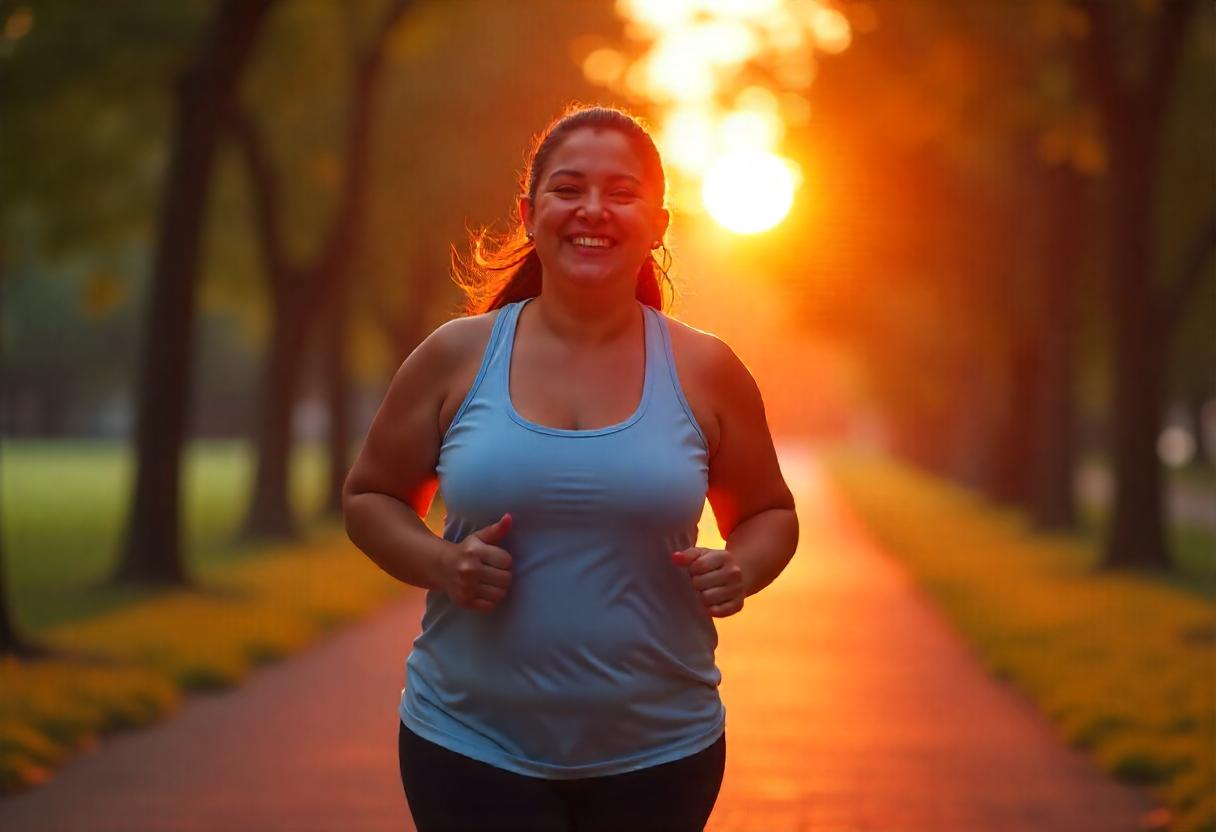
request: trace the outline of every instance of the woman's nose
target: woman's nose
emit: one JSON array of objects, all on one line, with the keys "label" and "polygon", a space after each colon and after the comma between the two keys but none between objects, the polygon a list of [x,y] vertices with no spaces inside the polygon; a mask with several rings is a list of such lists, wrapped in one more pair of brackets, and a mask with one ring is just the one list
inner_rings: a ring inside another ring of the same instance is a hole
[{"label": "woman's nose", "polygon": [[583,201],[579,208],[579,212],[592,219],[602,219],[607,217],[607,204],[603,197],[594,190],[590,190]]}]

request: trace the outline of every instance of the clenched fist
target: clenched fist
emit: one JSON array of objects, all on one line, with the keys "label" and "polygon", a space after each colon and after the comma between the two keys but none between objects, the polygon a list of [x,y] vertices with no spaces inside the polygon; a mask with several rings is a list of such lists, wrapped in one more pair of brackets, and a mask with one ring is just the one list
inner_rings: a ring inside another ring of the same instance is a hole
[{"label": "clenched fist", "polygon": [[504,539],[512,524],[511,514],[504,514],[499,521],[471,533],[459,543],[446,550],[441,561],[442,589],[461,607],[481,611],[491,611],[505,596],[511,582],[512,559],[509,553],[497,545]]},{"label": "clenched fist", "polygon": [[712,549],[701,547],[692,547],[672,554],[674,564],[687,570],[702,605],[711,616],[724,618],[740,611],[744,606],[745,586],[742,569],[729,550]]}]

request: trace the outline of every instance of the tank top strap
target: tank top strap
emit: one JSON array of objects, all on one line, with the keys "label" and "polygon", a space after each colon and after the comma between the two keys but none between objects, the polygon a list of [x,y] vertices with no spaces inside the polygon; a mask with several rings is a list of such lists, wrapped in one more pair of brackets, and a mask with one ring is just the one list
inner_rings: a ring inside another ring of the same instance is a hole
[{"label": "tank top strap", "polygon": [[518,319],[523,307],[531,298],[505,304],[495,323],[495,331],[487,348],[486,365],[486,377],[482,384],[486,394],[496,399],[503,399],[508,395],[510,358]]},{"label": "tank top strap", "polygon": [[697,420],[685,397],[675,363],[667,317],[660,311],[643,304],[644,309],[654,325],[647,327],[647,373],[654,373],[654,403],[661,409],[679,411],[687,418],[688,424],[704,446],[708,449],[708,444]]},{"label": "tank top strap", "polygon": [[514,330],[516,319],[523,301],[503,305],[496,316],[479,370],[464,400],[452,420],[451,425],[455,426],[475,399],[488,397],[493,398],[502,397],[507,389],[506,366],[509,359],[509,340]]}]

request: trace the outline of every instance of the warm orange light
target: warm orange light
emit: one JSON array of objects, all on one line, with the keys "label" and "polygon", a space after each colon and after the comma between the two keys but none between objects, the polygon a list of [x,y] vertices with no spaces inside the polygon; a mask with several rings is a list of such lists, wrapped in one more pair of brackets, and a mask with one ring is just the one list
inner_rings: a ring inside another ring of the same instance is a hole
[{"label": "warm orange light", "polygon": [[833,55],[844,51],[851,44],[852,36],[851,28],[847,18],[837,9],[821,7],[816,10],[811,19],[811,24],[818,48]]},{"label": "warm orange light", "polygon": [[736,111],[724,117],[720,124],[720,128],[723,145],[732,150],[757,150],[776,146],[784,130],[784,126],[777,116],[759,111]]},{"label": "warm orange light", "polygon": [[787,214],[792,204],[795,182],[789,163],[771,153],[756,151],[737,151],[719,158],[708,170],[703,181],[702,196],[704,204],[715,220],[728,229],[740,233],[756,233],[773,227]]},{"label": "warm orange light", "polygon": [[[627,37],[647,46],[629,65],[622,67],[623,53],[600,48],[582,63],[587,78],[658,106],[656,139],[673,175],[669,184],[673,202],[692,210],[683,200],[700,187],[703,204],[720,224],[741,233],[753,233],[772,227],[786,215],[800,181],[797,168],[774,154],[782,145],[787,129],[804,126],[811,116],[805,93],[815,79],[818,55],[846,50],[852,39],[851,21],[838,8],[839,0],[615,0],[617,14],[624,20]],[[769,83],[758,84],[752,79],[766,76]]]},{"label": "warm orange light", "polygon": [[593,50],[585,57],[582,63],[583,72],[586,78],[593,83],[608,86],[616,82],[626,71],[628,64],[627,58],[618,50],[604,47]]},{"label": "warm orange light", "polygon": [[706,108],[691,106],[675,108],[665,118],[659,140],[665,158],[685,174],[697,176],[707,168],[717,153],[715,142],[715,114]]},{"label": "warm orange light", "polygon": [[3,33],[5,38],[11,41],[19,40],[27,35],[33,27],[34,19],[32,11],[26,7],[20,7],[12,12],[5,21],[3,27]]}]

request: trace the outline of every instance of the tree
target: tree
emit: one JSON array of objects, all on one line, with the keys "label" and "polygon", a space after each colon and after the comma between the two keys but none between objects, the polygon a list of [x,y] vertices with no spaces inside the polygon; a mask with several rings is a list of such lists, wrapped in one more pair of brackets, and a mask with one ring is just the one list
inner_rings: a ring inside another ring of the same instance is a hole
[{"label": "tree", "polygon": [[175,119],[168,168],[166,172],[145,328],[145,345],[138,391],[135,488],[126,531],[126,542],[115,577],[122,581],[180,583],[188,580],[180,539],[180,470],[189,409],[193,334],[202,222],[221,125],[221,116],[229,107],[273,0],[224,0],[216,8],[212,24],[194,62],[184,70],[177,82]]},{"label": "tree", "polygon": [[385,60],[385,49],[391,34],[411,5],[411,0],[397,0],[389,6],[370,43],[359,56],[352,78],[346,123],[347,134],[342,163],[343,187],[314,261],[301,265],[290,262],[284,240],[282,193],[279,178],[258,124],[242,106],[233,105],[226,122],[241,151],[254,196],[256,225],[271,297],[271,327],[257,441],[258,456],[253,495],[242,532],[246,537],[291,538],[296,532],[288,498],[292,406],[295,402],[305,338],[322,309],[329,309],[333,320],[345,306],[344,280],[357,242],[365,208],[371,154],[369,145],[375,108],[375,96]]},{"label": "tree", "polygon": [[[1161,468],[1157,456],[1156,440],[1162,421],[1170,341],[1204,274],[1204,265],[1216,244],[1216,206],[1184,251],[1172,281],[1159,279],[1161,267],[1156,237],[1162,141],[1178,66],[1195,8],[1194,0],[1165,1],[1149,24],[1127,19],[1132,10],[1101,0],[1083,0],[1091,31],[1080,45],[1091,91],[1100,111],[1110,154],[1106,268],[1111,318],[1112,392],[1112,452],[1115,486],[1111,520],[1103,554],[1104,566],[1167,569],[1172,565],[1165,538]],[[1128,69],[1142,66],[1144,70],[1133,76]]]},{"label": "tree", "polygon": [[1074,389],[1076,376],[1077,283],[1085,251],[1084,222],[1088,182],[1074,167],[1061,164],[1041,172],[1046,235],[1041,259],[1044,281],[1035,335],[1042,345],[1043,360],[1039,366],[1038,387],[1032,418],[1035,424],[1029,509],[1032,521],[1038,528],[1054,530],[1074,529],[1077,518],[1073,484],[1077,457],[1076,439],[1077,421]]}]

